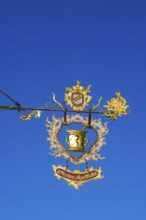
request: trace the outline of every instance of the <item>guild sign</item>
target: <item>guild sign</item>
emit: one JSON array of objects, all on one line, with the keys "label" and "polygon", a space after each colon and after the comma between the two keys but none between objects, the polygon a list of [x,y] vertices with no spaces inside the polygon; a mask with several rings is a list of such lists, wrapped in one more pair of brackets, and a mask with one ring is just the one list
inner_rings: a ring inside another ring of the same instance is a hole
[{"label": "guild sign", "polygon": [[[116,92],[116,98],[113,98],[109,101],[107,101],[106,105],[101,106],[102,97],[100,97],[96,105],[90,104],[90,107],[86,108],[88,107],[92,97],[89,96],[91,85],[88,85],[87,88],[81,86],[79,81],[77,81],[75,86],[69,87],[66,88],[66,93],[64,98],[64,102],[60,103],[60,102],[56,100],[55,94],[53,92],[53,106],[49,106],[47,103],[44,107],[36,107],[38,108],[30,107],[24,107],[16,101],[6,93],[4,91],[0,90],[5,96],[15,103],[15,106],[4,106],[0,105],[0,110],[15,110],[25,113],[20,116],[23,120],[30,120],[33,118],[40,118],[42,111],[53,112],[62,112],[64,117],[58,118],[52,116],[52,120],[46,119],[46,123],[48,134],[47,140],[50,141],[50,150],[52,151],[51,155],[57,158],[62,156],[66,161],[66,167],[53,165],[54,174],[58,179],[62,179],[66,181],[70,185],[77,189],[83,184],[92,180],[102,179],[103,177],[101,174],[102,170],[99,166],[96,170],[92,167],[88,168],[88,162],[91,160],[96,161],[104,159],[101,155],[100,151],[102,147],[106,144],[105,137],[108,133],[107,122],[102,122],[101,118],[95,119],[91,116],[96,115],[101,115],[112,120],[117,120],[118,117],[128,114],[127,108],[129,107],[126,100],[121,96],[120,92]],[[85,171],[75,170],[69,170],[69,163],[72,163],[76,166],[80,166],[81,164],[85,164]],[[95,135],[94,142],[92,142],[92,135],[90,135],[90,131],[94,132]],[[63,134],[62,137],[64,139],[60,139],[61,134]],[[31,113],[30,110],[34,110]],[[64,133],[60,133],[63,131]]]},{"label": "guild sign", "polygon": [[[100,104],[102,98],[100,98],[97,105],[93,106],[90,110],[85,108],[89,103],[92,97],[88,95],[91,85],[89,85],[86,89],[82,86],[80,86],[80,82],[77,81],[76,85],[71,88],[66,88],[67,93],[65,95],[65,99],[66,105],[69,105],[71,109],[63,108],[62,104],[56,100],[54,95],[53,99],[64,111],[64,118],[55,118],[55,116],[52,117],[52,121],[47,118],[48,137],[48,141],[50,141],[50,148],[52,152],[51,155],[57,158],[60,157],[64,157],[66,160],[66,167],[58,166],[53,165],[54,175],[59,179],[63,179],[68,182],[68,184],[78,189],[84,183],[93,180],[102,179],[103,177],[101,174],[102,170],[101,167],[95,169],[92,167],[88,168],[88,164],[89,160],[94,160],[96,161],[104,159],[99,152],[106,143],[105,138],[108,132],[107,125],[107,121],[103,124],[101,119],[96,120],[91,118],[91,114],[101,114],[114,120],[119,116],[128,114],[127,110],[128,106],[125,99],[119,94],[121,93],[116,93],[117,97],[112,99],[104,107],[108,109],[108,111],[101,110]],[[68,162],[78,165],[83,163],[87,166],[84,172],[77,170],[72,171],[68,169]],[[66,133],[66,137],[64,137],[69,147],[64,146],[61,142],[59,138],[60,133],[64,126],[66,126]],[[89,144],[89,135],[87,139],[86,135],[88,134],[89,129],[94,131],[96,135],[96,139],[93,144]],[[73,125],[82,125],[82,129],[74,129]],[[88,113],[88,118],[80,115],[82,113]],[[77,112],[77,114],[69,114],[70,113]],[[72,127],[70,130],[67,126]],[[100,109],[98,112],[97,109]],[[68,116],[66,113],[68,112]]]}]

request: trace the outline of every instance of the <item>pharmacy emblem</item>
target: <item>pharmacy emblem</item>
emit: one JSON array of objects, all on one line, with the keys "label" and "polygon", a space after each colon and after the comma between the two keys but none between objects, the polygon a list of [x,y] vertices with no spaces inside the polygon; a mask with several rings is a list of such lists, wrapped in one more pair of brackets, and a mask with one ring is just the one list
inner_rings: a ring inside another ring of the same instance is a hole
[{"label": "pharmacy emblem", "polygon": [[[80,85],[80,81],[77,81],[75,86],[71,88],[67,87],[66,89],[67,93],[66,93],[64,98],[66,106],[70,106],[70,108],[64,107],[61,103],[56,100],[55,95],[53,100],[64,110],[64,117],[60,118],[53,116],[51,120],[47,119],[48,141],[50,141],[50,145],[51,155],[57,158],[62,156],[66,161],[66,166],[57,165],[53,165],[54,174],[58,179],[62,179],[68,182],[68,184],[78,189],[82,185],[87,182],[92,180],[103,179],[101,166],[96,169],[92,167],[88,168],[88,162],[92,160],[96,161],[105,159],[100,152],[101,148],[106,144],[105,137],[108,133],[107,122],[102,122],[101,118],[94,119],[90,116],[93,114],[101,114],[114,120],[119,116],[129,114],[126,110],[128,106],[125,99],[117,92],[117,99],[115,98],[111,99],[104,107],[108,109],[108,111],[103,110],[100,105],[101,103],[102,97],[100,97],[97,104],[91,106],[93,107],[89,109],[85,108],[89,105],[89,103],[92,97],[88,95],[91,85],[86,88]],[[79,168],[71,171],[69,168],[69,163],[73,163],[74,165],[79,167],[81,164],[85,164],[85,170],[81,172]],[[66,144],[60,140],[60,133],[65,129],[64,138]],[[92,144],[92,138],[90,134],[91,129],[96,135],[94,142]],[[82,113],[87,114],[87,117],[83,116]],[[78,129],[78,125],[80,125],[80,129]]]}]

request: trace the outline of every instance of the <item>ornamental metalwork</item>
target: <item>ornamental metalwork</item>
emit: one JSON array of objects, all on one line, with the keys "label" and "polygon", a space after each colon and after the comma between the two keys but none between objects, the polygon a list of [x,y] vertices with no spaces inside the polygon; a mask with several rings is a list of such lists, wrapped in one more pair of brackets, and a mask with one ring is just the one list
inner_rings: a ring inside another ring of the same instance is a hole
[{"label": "ornamental metalwork", "polygon": [[74,86],[71,88],[67,87],[66,89],[67,93],[65,94],[65,98],[66,104],[70,106],[73,110],[77,111],[81,111],[85,109],[86,106],[88,106],[88,104],[90,101],[92,97],[87,94],[91,91],[90,90],[91,85],[88,85],[87,89],[82,86],[80,86],[80,82],[78,81],[77,81],[75,86]]},{"label": "ornamental metalwork", "polygon": [[[58,101],[56,97],[55,93],[53,93],[53,104],[49,105],[48,103],[41,107],[24,107],[18,102],[1,89],[0,92],[12,101],[15,105],[10,106],[6,106],[0,105],[0,110],[17,110],[18,112],[22,112],[20,116],[21,120],[30,120],[33,118],[40,118],[43,111],[50,112],[62,112],[62,117],[60,118],[54,116],[46,118],[46,124],[48,135],[47,139],[49,142],[50,154],[56,158],[61,157],[66,160],[66,166],[64,167],[60,165],[59,166],[53,165],[54,174],[58,179],[62,179],[66,181],[69,186],[73,186],[76,190],[85,183],[94,180],[102,179],[104,175],[101,175],[102,169],[101,167],[95,169],[92,167],[88,168],[88,162],[91,160],[96,161],[105,159],[105,157],[101,155],[100,151],[106,143],[105,138],[108,133],[107,121],[103,123],[101,118],[94,118],[93,116],[101,115],[112,120],[116,120],[120,117],[124,115],[128,115],[130,111],[128,110],[129,106],[127,103],[126,99],[122,96],[120,92],[117,92],[115,97],[111,99],[105,104],[101,106],[102,97],[98,97],[98,102],[94,105],[89,104],[93,96],[89,96],[91,85],[88,85],[87,88],[81,86],[78,80],[75,85],[71,87],[67,87],[63,102]],[[81,171],[77,169],[71,171],[69,168],[70,163],[74,164],[74,165],[79,167],[81,164],[85,164],[85,170]],[[91,130],[95,133],[95,140],[91,144],[92,135],[89,135]],[[63,144],[59,137],[61,134],[63,134]],[[64,129],[65,133],[61,133]],[[79,124],[81,127],[77,128]]]},{"label": "ornamental metalwork", "polygon": [[[92,145],[90,147],[89,151],[84,150],[80,156],[72,156],[71,151],[73,150],[67,149],[65,148],[59,140],[58,136],[64,124],[64,118],[55,118],[54,115],[50,121],[47,117],[46,122],[46,124],[48,132],[48,136],[47,140],[51,142],[50,143],[51,155],[57,158],[63,156],[64,158],[77,165],[84,163],[90,160],[95,160],[104,159],[104,157],[99,154],[100,151],[103,146],[106,145],[105,138],[105,136],[108,132],[107,126],[107,122],[103,124],[101,119],[96,120],[92,120],[92,121],[89,128],[94,130],[96,134],[96,139]],[[76,130],[74,137],[78,132],[78,134],[87,128],[88,128],[88,117],[84,117],[78,114],[70,116],[68,114],[67,119],[67,125],[74,124],[82,124],[84,129],[80,130]],[[78,152],[78,146],[74,146],[74,151]],[[82,148],[84,148],[84,144],[82,142]]]}]

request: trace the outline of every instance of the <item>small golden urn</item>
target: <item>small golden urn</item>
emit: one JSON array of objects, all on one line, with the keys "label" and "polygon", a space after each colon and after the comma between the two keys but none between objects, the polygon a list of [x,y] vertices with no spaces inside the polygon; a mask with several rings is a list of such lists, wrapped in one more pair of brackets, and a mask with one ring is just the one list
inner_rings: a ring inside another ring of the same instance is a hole
[{"label": "small golden urn", "polygon": [[88,141],[88,140],[85,136],[87,132],[82,130],[67,130],[67,131],[69,135],[66,139],[66,143],[67,142],[69,146],[69,150],[72,151],[83,152],[85,151],[84,147],[87,145]]}]

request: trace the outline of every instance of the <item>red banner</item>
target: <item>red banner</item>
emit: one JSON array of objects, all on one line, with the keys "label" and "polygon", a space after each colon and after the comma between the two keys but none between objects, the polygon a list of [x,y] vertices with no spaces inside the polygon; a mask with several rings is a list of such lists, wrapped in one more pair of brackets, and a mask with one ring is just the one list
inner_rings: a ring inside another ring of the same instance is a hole
[{"label": "red banner", "polygon": [[69,180],[76,181],[84,181],[89,180],[95,178],[99,175],[99,172],[96,170],[89,171],[82,173],[75,173],[59,168],[58,169],[57,167],[56,172],[58,175],[59,176],[65,178]]}]

